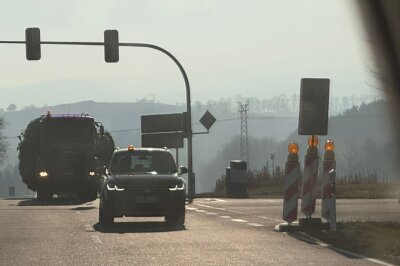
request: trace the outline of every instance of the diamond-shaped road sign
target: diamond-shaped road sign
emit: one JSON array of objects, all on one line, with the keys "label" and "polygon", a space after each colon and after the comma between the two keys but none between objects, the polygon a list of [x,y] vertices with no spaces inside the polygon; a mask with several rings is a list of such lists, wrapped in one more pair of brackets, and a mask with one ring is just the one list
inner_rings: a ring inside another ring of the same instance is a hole
[{"label": "diamond-shaped road sign", "polygon": [[203,116],[202,116],[200,120],[199,120],[202,125],[208,130],[213,125],[216,120],[216,118],[207,110]]}]

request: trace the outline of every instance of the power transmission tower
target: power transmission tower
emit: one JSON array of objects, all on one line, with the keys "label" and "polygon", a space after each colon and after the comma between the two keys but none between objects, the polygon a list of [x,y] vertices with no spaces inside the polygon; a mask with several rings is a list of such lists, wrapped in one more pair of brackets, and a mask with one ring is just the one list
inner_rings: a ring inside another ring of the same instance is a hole
[{"label": "power transmission tower", "polygon": [[241,122],[241,133],[240,152],[240,156],[241,160],[245,160],[247,163],[247,169],[249,169],[249,163],[248,142],[248,136],[247,117],[247,113],[249,110],[249,103],[243,104],[239,101],[239,110]]}]

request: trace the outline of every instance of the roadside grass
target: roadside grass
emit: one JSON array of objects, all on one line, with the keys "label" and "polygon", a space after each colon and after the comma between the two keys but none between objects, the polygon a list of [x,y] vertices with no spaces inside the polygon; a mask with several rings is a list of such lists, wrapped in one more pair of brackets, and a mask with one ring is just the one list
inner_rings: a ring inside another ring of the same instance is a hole
[{"label": "roadside grass", "polygon": [[[336,198],[339,199],[391,199],[399,197],[400,189],[400,184],[397,182],[390,182],[388,183],[361,183],[357,184],[353,183],[340,184],[336,184]],[[283,189],[281,185],[261,185],[263,186],[252,187],[248,188],[249,197],[264,198],[283,198]],[[321,185],[317,185],[317,189],[316,193],[320,199],[321,191]],[[299,189],[299,197],[301,197],[301,186]]]},{"label": "roadside grass", "polygon": [[346,250],[358,253],[368,257],[381,259],[400,266],[400,222],[346,222],[344,223],[338,223],[338,231],[313,230],[306,232],[310,235],[324,242]]},{"label": "roadside grass", "polygon": [[387,183],[363,184],[364,183],[358,184],[336,184],[336,198],[349,199],[374,199],[397,198],[400,192],[400,184],[393,182]]}]

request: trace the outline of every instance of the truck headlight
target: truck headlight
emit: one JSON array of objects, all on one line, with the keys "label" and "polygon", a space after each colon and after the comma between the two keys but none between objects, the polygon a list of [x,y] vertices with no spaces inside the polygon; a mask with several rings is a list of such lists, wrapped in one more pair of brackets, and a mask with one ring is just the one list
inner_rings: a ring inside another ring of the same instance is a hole
[{"label": "truck headlight", "polygon": [[93,171],[91,171],[87,174],[90,176],[94,176],[97,174]]},{"label": "truck headlight", "polygon": [[43,178],[47,178],[48,177],[48,173],[45,171],[40,171],[39,173],[39,177]]},{"label": "truck headlight", "polygon": [[178,185],[176,185],[173,187],[169,187],[169,190],[172,191],[181,191],[185,189],[185,184],[183,181],[182,184]]},{"label": "truck headlight", "polygon": [[111,184],[107,184],[107,189],[110,191],[124,191],[125,189],[121,187],[116,186],[118,185]]}]

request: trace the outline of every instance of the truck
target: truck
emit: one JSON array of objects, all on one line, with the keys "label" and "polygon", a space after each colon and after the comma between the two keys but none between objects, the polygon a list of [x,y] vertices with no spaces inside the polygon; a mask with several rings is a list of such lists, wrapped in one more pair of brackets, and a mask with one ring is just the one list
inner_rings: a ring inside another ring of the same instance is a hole
[{"label": "truck", "polygon": [[75,194],[81,199],[87,201],[93,200],[97,197],[97,193],[99,189],[101,177],[98,170],[102,165],[107,165],[114,151],[114,142],[110,133],[105,131],[103,126],[100,122],[96,122],[93,117],[87,114],[53,114],[49,113],[33,120],[29,123],[27,127],[20,135],[20,141],[18,145],[19,170],[22,180],[30,190],[36,191],[38,200],[50,200],[54,194]]}]

